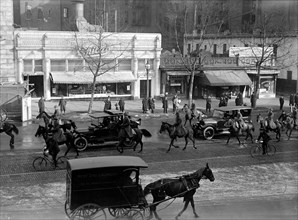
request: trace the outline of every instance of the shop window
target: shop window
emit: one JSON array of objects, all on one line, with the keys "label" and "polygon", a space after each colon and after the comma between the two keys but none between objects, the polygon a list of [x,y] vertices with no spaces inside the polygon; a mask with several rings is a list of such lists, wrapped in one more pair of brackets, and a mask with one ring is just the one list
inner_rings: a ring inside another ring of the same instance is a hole
[{"label": "shop window", "polygon": [[82,71],[83,69],[83,61],[81,60],[68,60],[68,71],[74,72],[77,71]]},{"label": "shop window", "polygon": [[24,72],[31,72],[29,73],[33,72],[33,64],[31,59],[29,60],[23,60],[24,66]]},{"label": "shop window", "polygon": [[292,80],[292,71],[287,71],[287,80]]},{"label": "shop window", "polygon": [[141,71],[146,71],[145,66],[145,59],[138,59],[138,69],[139,73]]},{"label": "shop window", "polygon": [[43,60],[35,60],[34,65],[34,72],[42,72],[43,70]]},{"label": "shop window", "polygon": [[66,67],[65,60],[51,60],[51,71],[66,71]]},{"label": "shop window", "polygon": [[119,59],[118,62],[118,69],[119,71],[124,70],[131,70],[131,59]]}]

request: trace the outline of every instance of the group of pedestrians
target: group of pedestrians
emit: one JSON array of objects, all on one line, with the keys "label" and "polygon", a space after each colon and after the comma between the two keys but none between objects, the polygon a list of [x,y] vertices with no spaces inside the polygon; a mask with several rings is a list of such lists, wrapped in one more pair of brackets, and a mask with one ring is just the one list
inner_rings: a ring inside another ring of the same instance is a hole
[{"label": "group of pedestrians", "polygon": [[155,99],[153,97],[145,98],[147,97],[143,98],[142,103],[142,109],[143,113],[147,113],[148,111],[148,110],[152,113],[154,113],[155,107]]},{"label": "group of pedestrians", "polygon": [[[115,108],[116,110],[120,110],[122,112],[126,111],[125,110],[125,102],[123,98],[121,97],[119,101],[115,103]],[[104,109],[103,109],[104,111],[109,110],[113,109],[112,108],[112,104],[110,98],[110,96],[108,96],[106,100],[104,102]]]}]

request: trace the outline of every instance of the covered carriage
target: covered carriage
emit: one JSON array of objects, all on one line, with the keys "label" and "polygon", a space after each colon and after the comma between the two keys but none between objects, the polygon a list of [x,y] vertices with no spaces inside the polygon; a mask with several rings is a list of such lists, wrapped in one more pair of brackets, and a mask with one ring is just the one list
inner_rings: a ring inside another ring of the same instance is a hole
[{"label": "covered carriage", "polygon": [[139,219],[143,219],[143,210],[147,205],[140,182],[139,176],[141,168],[147,168],[148,166],[141,158],[130,156],[106,156],[102,157],[95,157],[69,160],[67,164],[66,187],[66,194],[65,211],[67,216],[71,219],[107,219],[107,213],[104,211],[107,209],[109,214],[115,217]]}]

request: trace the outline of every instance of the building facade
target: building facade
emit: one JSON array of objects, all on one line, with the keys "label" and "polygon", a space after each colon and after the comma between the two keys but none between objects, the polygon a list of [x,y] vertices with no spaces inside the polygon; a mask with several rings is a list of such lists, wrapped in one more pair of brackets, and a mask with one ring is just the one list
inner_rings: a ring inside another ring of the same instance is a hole
[{"label": "building facade", "polygon": [[[90,98],[93,75],[89,68],[87,63],[76,49],[76,43],[74,33],[70,32],[32,31],[15,31],[15,53],[17,64],[17,81],[21,83],[26,79],[35,91],[36,96],[43,96],[47,99],[63,96],[78,98]],[[161,47],[161,34],[112,33],[114,34],[104,32],[103,35],[105,50],[101,52],[102,57],[100,61],[108,64],[100,70],[96,83],[95,97],[120,96],[128,98],[140,98],[146,96],[147,74],[145,67],[146,62],[150,64],[150,70],[148,73],[148,79],[150,87],[150,95],[154,96],[159,95],[159,67]],[[95,32],[87,33],[80,33],[80,40],[85,40],[94,38],[99,34]],[[96,48],[85,47],[90,50],[88,56],[92,56],[97,54]]]}]

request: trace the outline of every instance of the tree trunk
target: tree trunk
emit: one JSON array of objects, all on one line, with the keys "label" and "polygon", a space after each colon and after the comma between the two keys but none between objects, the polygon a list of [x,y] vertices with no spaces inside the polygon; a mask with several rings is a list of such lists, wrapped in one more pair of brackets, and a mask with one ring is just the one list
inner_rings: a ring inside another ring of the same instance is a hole
[{"label": "tree trunk", "polygon": [[189,106],[191,106],[193,94],[193,89],[194,79],[194,75],[195,71],[193,69],[191,72],[190,84],[189,87],[189,104],[188,102]]},{"label": "tree trunk", "polygon": [[96,75],[94,75],[92,85],[91,98],[89,103],[88,112],[90,115],[92,112],[93,102],[95,89],[96,79]]},{"label": "tree trunk", "polygon": [[260,76],[261,66],[260,64],[258,65],[257,66],[257,82],[255,90],[256,98],[259,99],[260,93],[260,88],[261,80]]}]

